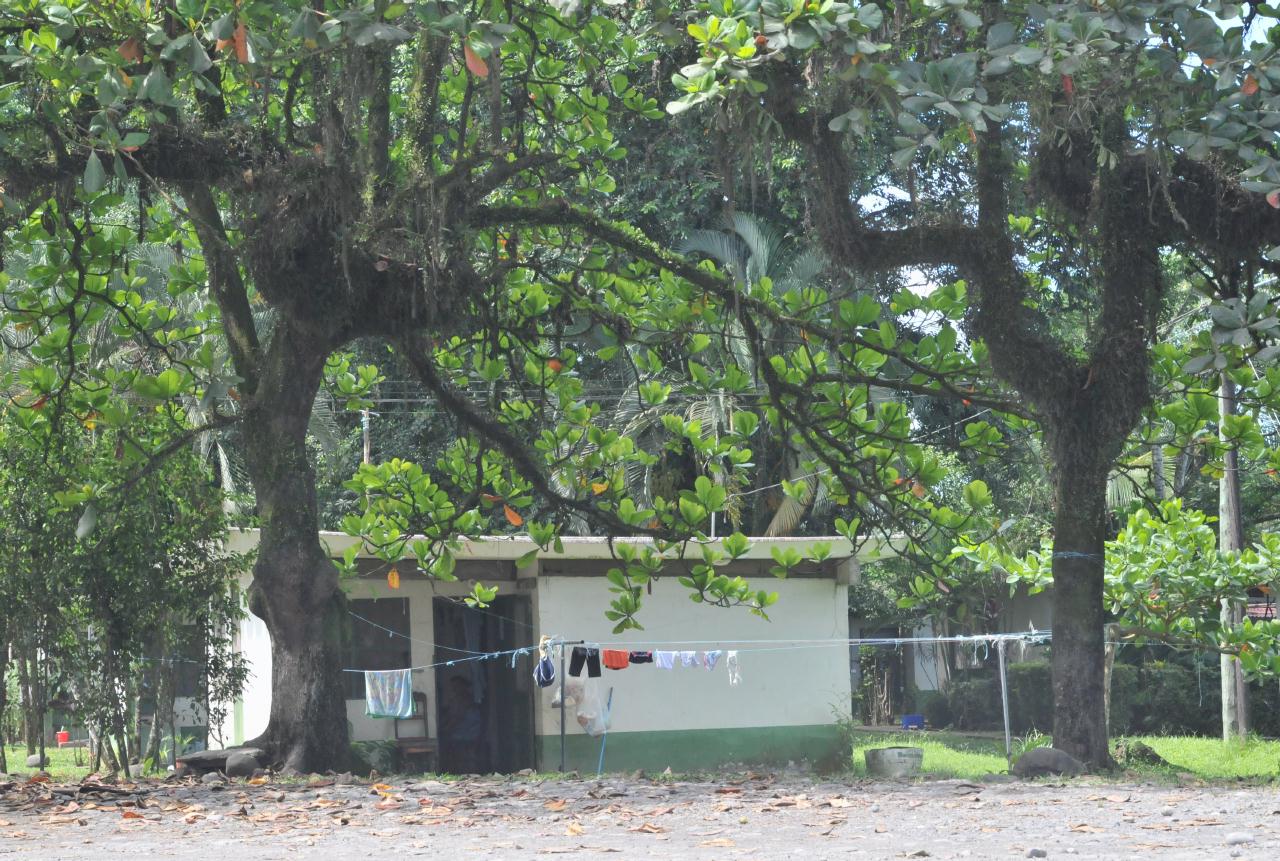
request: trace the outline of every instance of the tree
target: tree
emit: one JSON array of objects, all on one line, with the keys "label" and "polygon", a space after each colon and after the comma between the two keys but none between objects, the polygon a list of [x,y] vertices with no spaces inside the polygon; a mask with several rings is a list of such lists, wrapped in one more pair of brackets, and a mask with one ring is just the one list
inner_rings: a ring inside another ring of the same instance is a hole
[{"label": "tree", "polygon": [[[373,506],[352,525],[392,555],[413,551],[437,576],[451,576],[450,542],[498,520],[551,541],[553,511],[586,514],[612,528],[683,537],[724,498],[702,487],[655,510],[625,504],[611,488],[624,462],[647,456],[619,438],[593,435],[594,406],[583,400],[567,326],[580,320],[616,347],[649,330],[687,337],[699,289],[656,269],[666,263],[695,270],[586,208],[614,187],[607,165],[623,155],[608,128],[608,111],[624,109],[651,120],[662,112],[627,76],[649,59],[636,41],[598,13],[491,2],[367,3],[261,0],[64,6],[9,0],[0,5],[6,89],[0,159],[9,246],[39,250],[39,262],[6,286],[8,317],[23,333],[14,346],[40,360],[11,375],[6,388],[19,407],[35,412],[31,433],[47,432],[46,416],[70,415],[122,433],[122,462],[145,474],[201,434],[236,423],[262,529],[249,603],[272,636],[272,708],[261,745],[285,766],[307,772],[339,765],[346,754],[347,729],[338,662],[345,607],[336,569],[319,541],[315,476],[305,434],[317,392],[336,352],[361,337],[392,346],[467,434],[441,458],[434,476],[397,461],[363,468],[354,485]],[[200,297],[197,322],[180,321],[166,303],[149,297],[130,248],[141,240],[175,248],[166,290]],[[122,332],[139,348],[125,368],[86,364],[83,332],[97,324]],[[412,523],[431,537],[411,548],[379,518],[402,514],[388,492],[401,481],[431,498]],[[769,594],[748,594],[742,581],[706,576],[702,594],[762,610]],[[375,367],[342,370],[348,402],[359,405],[378,375]],[[107,509],[123,484],[107,482],[80,503]],[[641,590],[628,584],[615,612],[631,620]],[[717,441],[718,457],[746,460],[739,437]],[[534,495],[547,501],[545,524],[531,517]],[[470,379],[489,387],[480,407],[469,394]],[[142,423],[159,403],[167,424]],[[229,366],[210,342],[222,340]]]},{"label": "tree", "polygon": [[[1265,270],[1272,265],[1264,255],[1280,238],[1280,219],[1268,203],[1280,202],[1274,132],[1264,117],[1275,102],[1269,6],[1148,2],[1031,4],[985,2],[793,5],[768,1],[702,6],[689,28],[702,56],[675,79],[684,94],[668,108],[674,112],[715,100],[759,104],[780,133],[806,146],[819,231],[834,262],[862,271],[926,266],[959,275],[974,293],[967,323],[994,375],[1018,394],[1043,433],[1054,489],[1054,743],[1095,766],[1108,764],[1102,688],[1105,495],[1108,472],[1151,401],[1152,346],[1166,280],[1160,250],[1173,246],[1197,248]],[[898,125],[898,147],[884,167],[904,185],[923,165],[942,158],[959,159],[968,178],[960,203],[935,218],[874,219],[850,195],[846,135],[857,137],[882,120]],[[1061,339],[1041,297],[1070,290],[1083,299],[1088,336],[1083,343]],[[1029,270],[1033,251],[1063,248],[1052,281]],[[1228,20],[1247,10],[1244,24],[1220,26],[1216,14]]]}]

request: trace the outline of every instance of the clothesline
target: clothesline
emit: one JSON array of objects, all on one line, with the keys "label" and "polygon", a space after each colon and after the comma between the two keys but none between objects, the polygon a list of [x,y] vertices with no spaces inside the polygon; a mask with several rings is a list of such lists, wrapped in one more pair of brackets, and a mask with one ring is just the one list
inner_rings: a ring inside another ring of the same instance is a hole
[{"label": "clothesline", "polygon": [[[742,640],[725,639],[705,640],[642,641],[626,643],[611,643],[586,641],[585,646],[598,649],[635,649],[639,647],[670,646],[707,646],[730,647],[755,646],[755,648],[735,648],[738,652],[761,653],[835,647],[863,646],[895,646],[915,644],[968,643],[976,645],[989,645],[1001,642],[1016,642],[1039,643],[1051,640],[1051,631],[1034,631],[983,635],[959,635],[939,637],[853,638]],[[465,657],[399,669],[422,670],[450,667],[477,661],[496,660],[506,657],[510,659],[512,668],[520,656],[537,652],[537,645],[484,653],[470,653]],[[565,638],[555,637],[546,644],[553,648],[562,648]],[[381,671],[345,668],[344,672],[360,673]],[[424,643],[439,648],[450,648],[431,643]]]}]

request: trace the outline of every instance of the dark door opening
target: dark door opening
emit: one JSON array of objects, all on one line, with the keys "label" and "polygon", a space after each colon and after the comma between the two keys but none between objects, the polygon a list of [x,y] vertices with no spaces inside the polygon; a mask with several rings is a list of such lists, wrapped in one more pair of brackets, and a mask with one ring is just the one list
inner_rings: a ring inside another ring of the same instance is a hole
[{"label": "dark door opening", "polygon": [[[534,766],[534,687],[528,658],[521,660],[513,671],[508,656],[492,660],[467,661],[453,667],[439,666],[435,674],[440,771],[457,774],[510,773]],[[439,664],[480,653],[498,652],[527,647],[533,644],[532,606],[528,596],[500,596],[485,610],[474,609],[459,601],[438,597],[433,600],[436,652],[434,663]]]}]

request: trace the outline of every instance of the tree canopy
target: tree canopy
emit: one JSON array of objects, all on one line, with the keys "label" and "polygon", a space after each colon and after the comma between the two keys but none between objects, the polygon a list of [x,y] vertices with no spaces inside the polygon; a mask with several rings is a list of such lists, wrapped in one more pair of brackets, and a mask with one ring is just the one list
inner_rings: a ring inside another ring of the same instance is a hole
[{"label": "tree canopy", "polygon": [[[1280,223],[1270,7],[1219,3],[780,2],[747,0],[639,10],[575,3],[164,0],[61,5],[0,1],[0,168],[4,194],[7,340],[36,361],[10,371],[4,385],[37,435],[65,416],[121,434],[121,464],[145,474],[200,435],[236,424],[263,534],[249,603],[273,634],[272,715],[261,745],[298,770],[328,767],[346,749],[337,642],[345,609],[337,571],[318,541],[319,509],[307,427],[322,385],[359,408],[384,375],[347,353],[356,341],[387,347],[457,427],[432,464],[397,458],[361,466],[347,486],[362,503],[343,523],[391,561],[413,554],[433,576],[450,577],[457,538],[512,527],[549,547],[571,523],[656,539],[618,568],[610,616],[622,629],[635,624],[647,581],[691,540],[701,562],[685,584],[702,601],[766,612],[772,596],[715,570],[749,540],[736,534],[719,551],[704,543],[711,519],[730,510],[771,438],[790,464],[783,489],[798,501],[821,490],[841,509],[836,528],[856,541],[879,529],[928,565],[957,532],[992,532],[990,488],[979,480],[945,494],[946,462],[920,431],[913,402],[947,400],[963,406],[961,447],[989,458],[1018,436],[1041,433],[1053,472],[1057,740],[1097,764],[1107,761],[1100,683],[1106,476],[1153,404],[1157,372],[1238,371],[1274,358],[1275,297],[1264,288]],[[610,198],[629,157],[613,129],[661,128],[664,101],[672,114],[703,106],[718,135],[787,148],[806,183],[804,210],[833,267],[859,276],[787,284],[762,267],[745,278],[684,257],[610,217]],[[1219,297],[1214,330],[1184,356],[1157,351],[1171,249],[1215,261],[1239,294]],[[697,465],[661,493],[639,493],[627,477],[669,455]],[[625,397],[662,415],[643,440],[601,422]],[[922,273],[930,289],[900,289],[885,301],[855,285],[902,271]],[[93,483],[77,502],[91,512],[130,486],[124,477]],[[713,433],[677,401],[730,402]],[[127,354],[102,361],[86,335],[102,329],[129,343]],[[621,383],[611,399],[586,384],[606,368]],[[163,244],[173,257],[159,273],[137,250]],[[670,88],[652,70],[687,59]]]}]

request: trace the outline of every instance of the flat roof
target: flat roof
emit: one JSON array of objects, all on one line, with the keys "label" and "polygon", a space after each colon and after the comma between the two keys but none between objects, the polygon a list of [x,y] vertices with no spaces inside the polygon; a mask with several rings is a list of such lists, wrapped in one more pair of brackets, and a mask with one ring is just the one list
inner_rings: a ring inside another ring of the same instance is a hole
[{"label": "flat roof", "polygon": [[[589,560],[614,558],[609,538],[601,536],[562,536],[563,553],[540,549],[527,535],[512,536],[492,536],[460,540],[461,548],[454,554],[458,560],[515,561],[533,550],[537,550],[537,558],[556,560],[576,559]],[[763,537],[749,538],[749,548],[742,558],[748,560],[770,560],[773,548],[794,548],[804,556],[815,543],[826,543],[831,547],[827,560],[842,560],[854,557],[862,564],[897,555],[893,541],[877,536],[868,537],[855,552],[852,542],[842,537],[818,537]],[[255,528],[229,530],[228,550],[244,552],[257,548],[260,530]],[[334,556],[339,556],[361,540],[341,532],[321,531],[320,540]],[[644,545],[653,543],[649,538],[613,538],[612,544]],[[708,542],[717,549],[723,548],[721,539]],[[691,547],[687,558],[697,558],[696,548]],[[372,558],[373,554],[366,551],[360,557]]]}]

